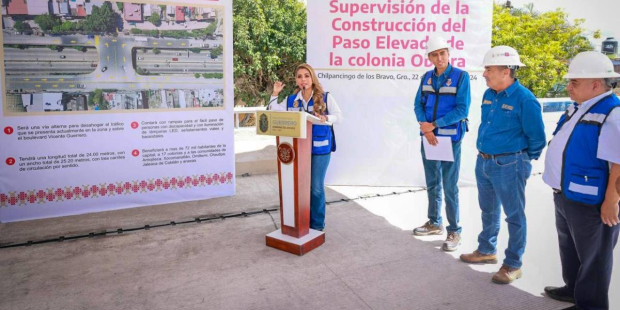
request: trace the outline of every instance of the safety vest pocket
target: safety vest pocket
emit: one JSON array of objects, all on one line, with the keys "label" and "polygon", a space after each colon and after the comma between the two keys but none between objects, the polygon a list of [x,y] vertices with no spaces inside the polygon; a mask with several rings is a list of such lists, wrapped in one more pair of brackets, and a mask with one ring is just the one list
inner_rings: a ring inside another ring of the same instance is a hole
[{"label": "safety vest pocket", "polygon": [[579,201],[583,201],[592,204],[598,204],[602,202],[605,190],[604,186],[605,184],[605,172],[598,169],[578,169],[568,175],[568,181],[566,194],[567,198]]},{"label": "safety vest pocket", "polygon": [[319,154],[329,154],[332,150],[332,138],[333,140],[331,128],[332,127],[324,125],[313,125],[312,146],[312,154],[318,155]]}]

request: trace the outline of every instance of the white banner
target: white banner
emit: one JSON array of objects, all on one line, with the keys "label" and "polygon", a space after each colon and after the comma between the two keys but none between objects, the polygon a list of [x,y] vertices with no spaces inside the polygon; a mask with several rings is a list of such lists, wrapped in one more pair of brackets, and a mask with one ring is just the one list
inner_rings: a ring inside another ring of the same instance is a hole
[{"label": "white banner", "polygon": [[2,48],[0,55],[3,61],[0,118],[0,221],[5,222],[68,215],[233,195],[235,190],[234,169],[232,55],[232,1],[224,0],[187,1],[182,4],[171,1],[152,1],[145,3],[90,1],[63,1],[31,0],[10,2],[3,12]]},{"label": "white banner", "polygon": [[372,0],[333,0],[328,1],[308,1],[308,63],[315,67],[324,88],[336,97],[343,113],[344,122],[335,126],[338,150],[333,154],[327,178],[328,184],[349,185],[373,185],[378,186],[425,185],[423,169],[421,161],[419,128],[413,110],[415,96],[420,83],[421,76],[433,67],[425,55],[426,43],[431,36],[443,36],[451,45],[451,64],[469,71],[471,78],[472,102],[469,115],[470,129],[463,142],[461,181],[467,183],[474,181],[475,147],[476,132],[480,121],[480,99],[486,87],[482,74],[482,62],[484,55],[491,45],[492,0],[464,0],[456,1],[428,0],[406,1]]}]

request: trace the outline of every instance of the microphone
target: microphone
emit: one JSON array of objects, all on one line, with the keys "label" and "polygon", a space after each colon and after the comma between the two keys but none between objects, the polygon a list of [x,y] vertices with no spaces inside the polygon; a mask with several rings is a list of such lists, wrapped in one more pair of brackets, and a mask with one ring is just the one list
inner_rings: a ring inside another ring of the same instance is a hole
[{"label": "microphone", "polygon": [[267,105],[266,110],[270,110],[270,108],[271,102],[272,104],[275,100],[277,103],[278,96],[275,96],[277,97],[269,101],[269,103]]}]

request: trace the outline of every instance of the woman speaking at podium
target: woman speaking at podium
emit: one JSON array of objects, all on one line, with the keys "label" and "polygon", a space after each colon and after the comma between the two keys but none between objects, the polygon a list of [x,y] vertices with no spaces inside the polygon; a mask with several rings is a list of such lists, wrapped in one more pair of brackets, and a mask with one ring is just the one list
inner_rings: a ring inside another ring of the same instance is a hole
[{"label": "woman speaking at podium", "polygon": [[[307,64],[300,64],[295,70],[296,87],[293,94],[289,96],[284,101],[277,103],[278,96],[285,86],[281,81],[275,81],[271,99],[267,109],[277,111],[304,111],[317,117],[323,122],[342,123],[341,111],[335,99],[329,93],[324,91],[313,68]],[[331,154],[336,148],[336,142],[332,126],[313,125],[312,132],[311,180],[310,211],[310,228],[322,231],[325,226],[325,198],[324,181]]]}]

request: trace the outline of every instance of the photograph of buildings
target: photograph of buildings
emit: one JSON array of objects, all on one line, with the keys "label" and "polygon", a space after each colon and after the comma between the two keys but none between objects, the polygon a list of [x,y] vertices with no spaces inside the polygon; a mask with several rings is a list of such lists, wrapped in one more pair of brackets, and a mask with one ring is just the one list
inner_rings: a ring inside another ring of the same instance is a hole
[{"label": "photograph of buildings", "polygon": [[178,6],[172,2],[168,5],[92,0],[2,0],[3,28],[2,32],[3,54],[4,94],[3,107],[6,114],[32,112],[67,111],[87,111],[192,108],[220,108],[224,106],[223,93],[223,14],[218,8]]}]

